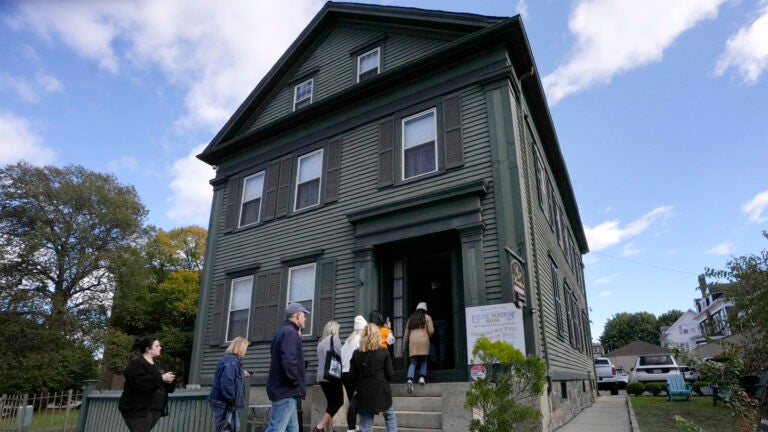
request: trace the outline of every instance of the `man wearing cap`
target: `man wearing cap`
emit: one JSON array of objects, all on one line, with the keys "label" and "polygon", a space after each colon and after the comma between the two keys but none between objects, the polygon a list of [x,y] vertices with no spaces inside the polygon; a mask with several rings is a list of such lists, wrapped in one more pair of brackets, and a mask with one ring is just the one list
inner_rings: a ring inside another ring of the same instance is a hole
[{"label": "man wearing cap", "polygon": [[272,402],[269,423],[265,431],[284,431],[297,432],[301,430],[298,423],[297,408],[297,400],[306,396],[305,367],[301,339],[301,331],[305,324],[306,316],[311,312],[298,303],[289,303],[286,308],[286,320],[274,335],[271,345],[271,359],[267,385],[267,395]]}]

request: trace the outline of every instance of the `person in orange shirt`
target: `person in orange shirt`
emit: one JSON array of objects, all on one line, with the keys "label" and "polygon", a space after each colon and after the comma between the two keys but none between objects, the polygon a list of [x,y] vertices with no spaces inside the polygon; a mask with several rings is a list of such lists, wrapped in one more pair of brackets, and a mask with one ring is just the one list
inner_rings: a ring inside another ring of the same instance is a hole
[{"label": "person in orange shirt", "polygon": [[371,311],[369,318],[369,323],[373,323],[379,327],[381,335],[381,345],[383,348],[387,348],[395,342],[395,338],[391,331],[391,322],[385,322],[383,314],[379,311]]}]

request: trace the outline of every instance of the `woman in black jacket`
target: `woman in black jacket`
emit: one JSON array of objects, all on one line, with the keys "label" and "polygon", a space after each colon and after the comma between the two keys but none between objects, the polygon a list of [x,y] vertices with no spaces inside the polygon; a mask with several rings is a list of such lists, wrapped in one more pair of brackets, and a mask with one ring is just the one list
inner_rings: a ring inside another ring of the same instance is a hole
[{"label": "woman in black jacket", "polygon": [[175,376],[173,372],[164,371],[162,366],[154,359],[162,353],[160,343],[156,338],[148,336],[135,342],[134,347],[140,354],[130,361],[124,372],[125,382],[124,389],[119,401],[119,409],[127,425],[130,432],[149,432],[162,416],[167,416],[167,394],[175,391]]},{"label": "woman in black jacket", "polygon": [[355,385],[355,402],[357,411],[360,417],[359,428],[360,432],[368,432],[372,431],[373,418],[376,413],[383,413],[387,432],[396,432],[397,428],[391,390],[389,382],[394,374],[392,360],[387,349],[381,346],[381,337],[379,328],[375,325],[369,323],[364,330],[360,342],[360,348],[354,352],[350,364],[349,374]]}]

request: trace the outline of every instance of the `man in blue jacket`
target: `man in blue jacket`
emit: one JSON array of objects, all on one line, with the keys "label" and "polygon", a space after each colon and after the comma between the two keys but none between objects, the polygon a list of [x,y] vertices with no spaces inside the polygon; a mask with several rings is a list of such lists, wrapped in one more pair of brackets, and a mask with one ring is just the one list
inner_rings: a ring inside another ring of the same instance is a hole
[{"label": "man in blue jacket", "polygon": [[271,345],[271,359],[267,385],[267,395],[272,402],[269,423],[265,432],[300,432],[297,413],[297,400],[306,396],[305,366],[301,340],[301,332],[306,320],[306,315],[311,312],[298,303],[289,303],[286,308],[286,320],[274,335]]}]

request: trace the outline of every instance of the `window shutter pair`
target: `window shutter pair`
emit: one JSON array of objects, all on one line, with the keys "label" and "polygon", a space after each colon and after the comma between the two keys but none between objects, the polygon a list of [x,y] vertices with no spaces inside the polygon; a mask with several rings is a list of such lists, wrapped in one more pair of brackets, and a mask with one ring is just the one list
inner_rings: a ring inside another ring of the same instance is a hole
[{"label": "window shutter pair", "polygon": [[268,169],[265,185],[263,217],[262,221],[268,221],[288,214],[288,201],[290,194],[290,188],[292,176],[292,157],[289,156],[271,163]]},{"label": "window shutter pair", "polygon": [[249,336],[249,341],[264,341],[271,340],[279,324],[282,320],[280,314],[280,296],[282,285],[283,270],[273,270],[268,272],[262,272],[258,274],[255,279],[251,310]]},{"label": "window shutter pair", "polygon": [[[437,111],[442,111],[442,144],[444,165],[445,169],[455,168],[463,165],[463,144],[461,134],[461,98],[458,94],[445,98],[442,102],[442,108]],[[395,172],[395,152],[402,144],[399,138],[395,136],[395,119],[391,118],[379,123],[379,140],[378,151],[379,155],[378,184],[379,188],[390,186],[394,184]]]}]

